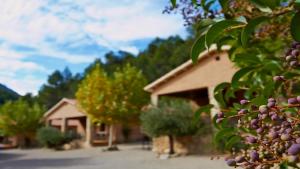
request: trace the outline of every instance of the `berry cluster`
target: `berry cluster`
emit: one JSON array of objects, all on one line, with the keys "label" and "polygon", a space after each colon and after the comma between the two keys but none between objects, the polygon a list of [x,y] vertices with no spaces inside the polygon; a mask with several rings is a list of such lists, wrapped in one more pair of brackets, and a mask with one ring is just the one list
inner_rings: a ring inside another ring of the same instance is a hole
[{"label": "berry cluster", "polygon": [[[294,163],[298,162],[300,153],[300,132],[299,130],[300,118],[298,118],[298,112],[300,109],[300,96],[288,99],[288,104],[284,104],[280,105],[274,98],[269,98],[267,104],[256,107],[247,100],[241,100],[240,102],[243,108],[238,111],[237,115],[226,117],[223,112],[219,112],[217,116],[217,123],[219,123],[225,118],[238,118],[237,128],[247,128],[252,131],[248,133],[239,132],[238,134],[242,136],[246,148],[232,153],[235,155],[225,161],[230,166],[248,168],[265,168],[265,169],[273,167],[275,164],[279,164],[285,161],[289,163]],[[295,114],[292,114],[291,109],[294,109]]]},{"label": "berry cluster", "polygon": [[293,67],[297,67],[299,64],[299,58],[298,58],[300,55],[300,44],[299,42],[295,42],[291,45],[293,46],[286,52],[285,59],[288,63],[289,66]]},{"label": "berry cluster", "polygon": [[[272,98],[267,99],[267,104],[258,106],[247,100],[240,100],[240,108],[235,115],[226,116],[226,113],[220,112],[217,115],[216,123],[221,123],[225,119],[235,119],[238,133],[235,133],[242,138],[242,149],[233,149],[231,156],[225,159],[228,166],[254,169],[268,169],[285,163],[290,166],[299,167],[295,164],[300,163],[300,96],[296,97],[290,97],[286,99],[282,97],[278,99]],[[285,58],[288,67],[294,68],[300,64],[300,43],[296,41],[286,53]],[[283,76],[274,76],[273,79],[276,82],[284,82],[283,84],[289,81]]]}]

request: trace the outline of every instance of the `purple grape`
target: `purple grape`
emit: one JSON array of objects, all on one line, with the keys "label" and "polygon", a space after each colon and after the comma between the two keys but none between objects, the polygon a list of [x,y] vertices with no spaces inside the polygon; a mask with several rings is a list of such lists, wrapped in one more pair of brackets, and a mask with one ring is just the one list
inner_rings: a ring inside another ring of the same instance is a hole
[{"label": "purple grape", "polygon": [[258,125],[259,120],[257,119],[252,119],[250,123],[252,125]]},{"label": "purple grape", "polygon": [[267,104],[267,108],[268,107],[270,108],[275,107],[276,103],[274,102],[268,102]]},{"label": "purple grape", "polygon": [[250,154],[250,158],[254,161],[258,161],[259,159],[259,154],[255,151],[251,151]]},{"label": "purple grape", "polygon": [[277,101],[273,98],[269,98],[268,101],[269,102],[275,102]]},{"label": "purple grape", "polygon": [[224,113],[222,112],[218,112],[217,117],[220,118],[224,118]]},{"label": "purple grape", "polygon": [[290,105],[294,104],[297,104],[298,102],[296,98],[289,98],[288,100],[288,104],[292,104]]},{"label": "purple grape", "polygon": [[273,114],[271,117],[272,120],[275,121],[279,119],[278,115],[277,114]]},{"label": "purple grape", "polygon": [[263,133],[264,129],[263,128],[259,128],[255,131],[259,134]]},{"label": "purple grape", "polygon": [[238,115],[242,115],[247,113],[249,112],[245,109],[241,109],[238,113]]},{"label": "purple grape", "polygon": [[277,82],[284,81],[286,79],[282,76],[274,76],[273,79],[273,81]]},{"label": "purple grape", "polygon": [[271,131],[268,135],[268,137],[272,139],[276,139],[278,137],[278,133],[274,131]]},{"label": "purple grape", "polygon": [[219,118],[217,119],[216,120],[217,125],[218,124],[222,122],[224,119],[225,118]]},{"label": "purple grape", "polygon": [[233,159],[228,159],[226,162],[228,166],[236,166],[236,161]]},{"label": "purple grape", "polygon": [[300,138],[297,138],[296,141],[296,143],[300,144]]},{"label": "purple grape", "polygon": [[248,102],[249,104],[249,101],[244,99],[242,100],[240,100],[240,104],[243,105],[247,104]]},{"label": "purple grape", "polygon": [[247,142],[252,144],[257,142],[257,139],[254,137],[250,136],[246,138]]},{"label": "purple grape", "polygon": [[[290,132],[291,134],[292,130],[291,128],[287,128],[286,130],[285,128],[285,133],[289,134]],[[299,139],[299,141],[300,141],[300,140]]]},{"label": "purple grape", "polygon": [[242,156],[237,156],[235,159],[235,160],[237,163],[241,163],[245,161],[245,158]]},{"label": "purple grape", "polygon": [[289,65],[293,67],[297,66],[298,65],[298,61],[291,61]]},{"label": "purple grape", "polygon": [[293,155],[297,155],[300,151],[300,144],[293,144],[288,150],[288,154]]},{"label": "purple grape", "polygon": [[299,50],[295,49],[291,51],[291,55],[295,57],[299,56]]}]

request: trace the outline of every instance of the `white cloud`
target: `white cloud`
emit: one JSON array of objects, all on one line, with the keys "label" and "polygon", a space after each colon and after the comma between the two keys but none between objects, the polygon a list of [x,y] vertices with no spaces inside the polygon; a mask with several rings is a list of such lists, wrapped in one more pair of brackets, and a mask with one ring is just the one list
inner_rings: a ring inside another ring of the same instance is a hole
[{"label": "white cloud", "polygon": [[125,47],[120,47],[121,52],[122,51],[125,51],[136,55],[136,53],[137,55],[139,51],[137,47],[133,46],[123,46]]},{"label": "white cloud", "polygon": [[46,79],[41,79],[29,76],[26,76],[21,78],[2,76],[0,76],[0,82],[10,88],[11,88],[20,94],[23,95],[29,92],[32,92],[35,96],[37,93],[37,88],[38,90],[40,86],[44,81]]}]

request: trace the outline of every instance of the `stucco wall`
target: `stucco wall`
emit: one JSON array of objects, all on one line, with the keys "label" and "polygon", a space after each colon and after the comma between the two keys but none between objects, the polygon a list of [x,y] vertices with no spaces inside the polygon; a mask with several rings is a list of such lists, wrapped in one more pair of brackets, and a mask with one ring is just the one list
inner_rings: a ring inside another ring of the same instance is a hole
[{"label": "stucco wall", "polygon": [[227,52],[221,53],[214,53],[202,59],[199,63],[194,65],[183,72],[170,79],[166,82],[156,87],[152,93],[152,95],[160,95],[172,93],[177,92],[203,88],[208,87],[213,87],[222,82],[229,82],[236,71],[237,70],[229,59]]},{"label": "stucco wall", "polygon": [[77,107],[76,106],[65,102],[66,103],[64,103],[60,106],[51,114],[45,119],[48,120],[64,118],[68,118],[81,117],[85,117],[86,115],[78,111]]}]

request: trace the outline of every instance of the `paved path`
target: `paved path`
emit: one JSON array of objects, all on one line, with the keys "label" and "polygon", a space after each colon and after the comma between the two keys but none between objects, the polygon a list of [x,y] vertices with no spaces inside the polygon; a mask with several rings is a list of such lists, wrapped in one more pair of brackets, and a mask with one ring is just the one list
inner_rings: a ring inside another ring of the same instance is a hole
[{"label": "paved path", "polygon": [[0,169],[227,169],[223,160],[210,160],[210,157],[206,156],[192,156],[172,158],[167,160],[163,160],[157,159],[154,153],[150,151],[141,150],[140,146],[126,145],[118,146],[122,151],[112,152],[102,152],[102,148],[95,148],[66,151],[55,151],[42,149],[28,150],[6,150],[4,151],[0,150]]}]

